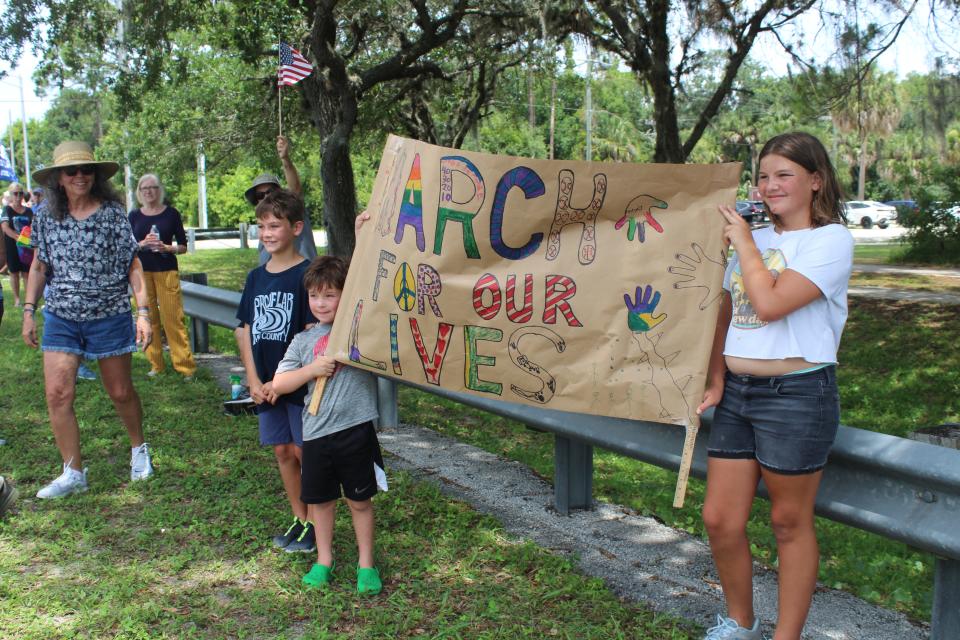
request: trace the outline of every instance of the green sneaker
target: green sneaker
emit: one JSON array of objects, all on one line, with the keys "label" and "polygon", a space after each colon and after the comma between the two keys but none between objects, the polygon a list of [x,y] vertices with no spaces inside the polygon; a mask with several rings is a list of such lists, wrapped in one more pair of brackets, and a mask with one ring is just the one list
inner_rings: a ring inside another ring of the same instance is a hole
[{"label": "green sneaker", "polygon": [[375,595],[380,593],[382,589],[382,582],[377,568],[365,568],[357,567],[357,592],[361,595]]},{"label": "green sneaker", "polygon": [[305,586],[313,588],[323,588],[329,584],[332,573],[335,567],[335,560],[330,567],[316,563],[313,564],[309,572],[302,577],[302,582]]}]

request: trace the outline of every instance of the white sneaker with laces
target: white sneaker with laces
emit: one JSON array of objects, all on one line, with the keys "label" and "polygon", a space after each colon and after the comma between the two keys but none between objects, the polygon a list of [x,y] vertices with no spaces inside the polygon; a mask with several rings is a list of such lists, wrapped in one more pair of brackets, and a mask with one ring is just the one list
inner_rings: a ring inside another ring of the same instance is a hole
[{"label": "white sneaker with laces", "polygon": [[132,449],[131,462],[131,471],[130,476],[132,481],[144,480],[152,476],[154,472],[148,446],[146,442],[138,447]]},{"label": "white sneaker with laces", "polygon": [[759,618],[755,618],[753,626],[749,629],[742,627],[732,618],[722,616],[717,614],[717,625],[706,630],[707,634],[703,640],[765,640],[760,630],[760,623]]},{"label": "white sneaker with laces", "polygon": [[88,488],[87,477],[87,467],[80,471],[73,469],[67,463],[63,465],[63,470],[62,474],[37,492],[37,497],[43,499],[60,498],[75,493],[86,492]]}]

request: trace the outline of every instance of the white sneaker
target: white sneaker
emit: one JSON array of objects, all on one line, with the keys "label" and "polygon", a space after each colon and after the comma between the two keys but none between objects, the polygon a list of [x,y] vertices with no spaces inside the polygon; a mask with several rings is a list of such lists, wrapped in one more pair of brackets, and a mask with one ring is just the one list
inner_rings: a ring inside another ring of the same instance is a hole
[{"label": "white sneaker", "polygon": [[765,640],[760,630],[760,623],[759,618],[755,618],[753,626],[749,629],[740,626],[734,619],[717,615],[717,625],[706,630],[707,634],[703,640]]},{"label": "white sneaker", "polygon": [[87,477],[87,468],[83,468],[82,472],[71,468],[68,464],[64,464],[62,474],[37,492],[37,497],[41,499],[47,499],[63,497],[75,493],[85,492],[88,488]]},{"label": "white sneaker", "polygon": [[131,471],[130,476],[132,481],[145,480],[154,474],[147,442],[132,450],[131,461]]}]

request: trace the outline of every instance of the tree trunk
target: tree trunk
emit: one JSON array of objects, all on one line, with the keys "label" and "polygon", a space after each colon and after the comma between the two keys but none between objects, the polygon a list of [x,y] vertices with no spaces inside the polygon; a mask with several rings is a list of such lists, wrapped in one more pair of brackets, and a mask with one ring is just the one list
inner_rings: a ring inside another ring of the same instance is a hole
[{"label": "tree trunk", "polygon": [[323,186],[323,209],[328,241],[327,253],[348,258],[352,255],[355,244],[354,222],[356,215],[356,202],[354,176],[350,154],[350,139],[338,131],[325,138],[322,147],[321,179]]},{"label": "tree trunk", "polygon": [[665,83],[655,82],[653,86],[654,92],[654,113],[656,132],[655,152],[653,162],[658,163],[684,163],[686,159],[684,155],[680,137],[673,89],[669,82]]},{"label": "tree trunk", "polygon": [[865,192],[866,169],[867,157],[867,146],[866,133],[862,132],[860,136],[858,177],[857,200],[864,200]]},{"label": "tree trunk", "polygon": [[320,172],[323,189],[323,215],[328,241],[327,254],[350,258],[355,245],[354,221],[357,214],[357,207],[354,176],[350,151],[350,143],[357,116],[357,98],[347,82],[322,81],[313,74],[300,83],[310,108],[311,120],[320,135],[322,156]]}]

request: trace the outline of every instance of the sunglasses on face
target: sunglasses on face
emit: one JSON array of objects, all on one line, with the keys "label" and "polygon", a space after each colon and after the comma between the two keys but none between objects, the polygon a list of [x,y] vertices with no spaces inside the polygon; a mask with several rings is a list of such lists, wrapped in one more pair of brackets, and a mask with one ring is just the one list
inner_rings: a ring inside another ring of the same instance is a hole
[{"label": "sunglasses on face", "polygon": [[253,199],[255,203],[259,203],[262,200],[269,194],[279,189],[275,186],[268,189],[262,191],[258,191],[253,194]]},{"label": "sunglasses on face", "polygon": [[24,192],[20,191],[14,191],[9,193],[12,196],[23,196],[24,194]]},{"label": "sunglasses on face", "polygon": [[74,177],[79,173],[83,175],[94,175],[96,172],[96,168],[91,165],[81,165],[77,166],[71,166],[62,170],[65,175],[69,177]]}]

